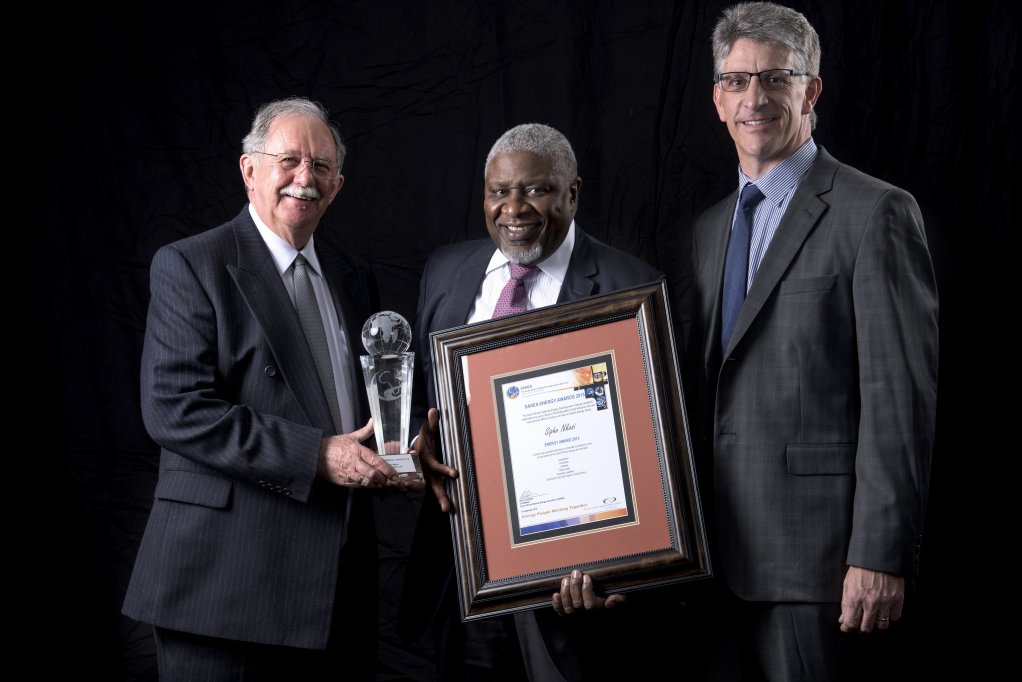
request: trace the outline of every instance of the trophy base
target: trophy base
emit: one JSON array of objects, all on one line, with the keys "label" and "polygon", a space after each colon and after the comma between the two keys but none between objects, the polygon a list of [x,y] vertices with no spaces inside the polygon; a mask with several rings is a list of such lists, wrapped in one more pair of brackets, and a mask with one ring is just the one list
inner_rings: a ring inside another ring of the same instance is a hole
[{"label": "trophy base", "polygon": [[412,451],[398,454],[385,454],[381,457],[396,470],[401,478],[407,480],[420,481],[424,481],[420,460],[418,455]]}]

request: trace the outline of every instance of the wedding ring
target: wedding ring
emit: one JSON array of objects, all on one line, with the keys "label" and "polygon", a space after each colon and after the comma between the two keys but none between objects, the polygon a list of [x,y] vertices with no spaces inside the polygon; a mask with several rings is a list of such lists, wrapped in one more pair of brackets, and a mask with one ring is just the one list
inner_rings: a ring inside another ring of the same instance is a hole
[{"label": "wedding ring", "polygon": [[367,480],[365,476],[364,475],[360,475],[358,482],[359,487],[360,486],[365,486],[367,482]]},{"label": "wedding ring", "polygon": [[883,617],[885,618],[878,618],[876,619],[878,623],[884,623],[889,621],[891,619],[887,617]]}]

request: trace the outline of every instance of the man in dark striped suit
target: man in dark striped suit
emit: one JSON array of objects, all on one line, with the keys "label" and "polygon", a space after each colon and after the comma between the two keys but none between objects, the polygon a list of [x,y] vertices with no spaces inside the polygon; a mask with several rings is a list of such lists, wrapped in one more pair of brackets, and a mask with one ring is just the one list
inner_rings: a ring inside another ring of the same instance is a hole
[{"label": "man in dark striped suit", "polygon": [[[151,265],[151,295],[141,373],[141,402],[146,429],[162,449],[155,500],[122,611],[128,616],[154,625],[161,680],[373,679],[376,656],[376,549],[369,490],[409,486],[363,442],[372,432],[364,393],[353,365],[363,322],[377,306],[369,267],[313,238],[321,218],[343,184],[344,143],[323,106],[301,97],[261,106],[243,143],[240,166],[250,202],[234,219],[214,229],[161,248]],[[301,319],[296,307],[304,298],[318,320]],[[325,366],[315,363],[312,348],[324,348]]]}]

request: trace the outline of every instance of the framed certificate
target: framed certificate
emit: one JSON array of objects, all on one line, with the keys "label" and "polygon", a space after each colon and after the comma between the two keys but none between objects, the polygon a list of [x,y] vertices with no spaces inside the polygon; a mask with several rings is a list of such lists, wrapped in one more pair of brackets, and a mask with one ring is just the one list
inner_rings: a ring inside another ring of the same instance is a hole
[{"label": "framed certificate", "polygon": [[661,282],[430,334],[445,461],[460,470],[460,478],[447,485],[454,507],[451,522],[462,619],[470,620],[548,605],[562,578],[577,568],[593,576],[602,591],[609,594],[708,577],[711,571],[665,282]]}]

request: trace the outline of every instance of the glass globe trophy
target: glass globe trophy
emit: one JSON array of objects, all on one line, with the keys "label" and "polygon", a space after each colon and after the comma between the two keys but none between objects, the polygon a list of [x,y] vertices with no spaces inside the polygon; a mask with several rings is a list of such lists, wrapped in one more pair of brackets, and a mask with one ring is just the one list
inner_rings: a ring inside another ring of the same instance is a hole
[{"label": "glass globe trophy", "polygon": [[369,316],[362,329],[362,342],[368,354],[360,356],[373,421],[378,453],[403,477],[423,480],[421,465],[417,454],[408,452],[414,361],[414,352],[408,352],[412,338],[411,326],[402,315],[392,311],[381,311]]}]

